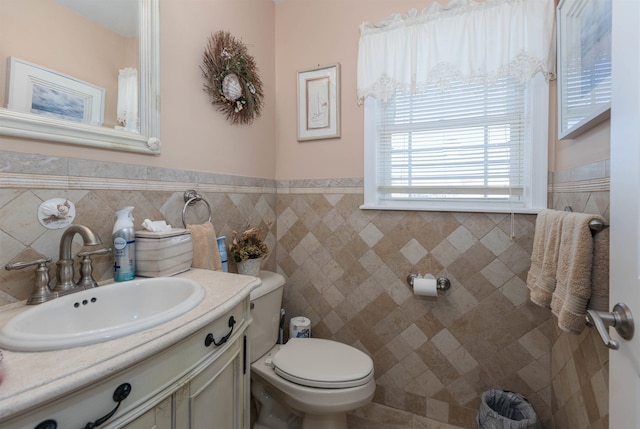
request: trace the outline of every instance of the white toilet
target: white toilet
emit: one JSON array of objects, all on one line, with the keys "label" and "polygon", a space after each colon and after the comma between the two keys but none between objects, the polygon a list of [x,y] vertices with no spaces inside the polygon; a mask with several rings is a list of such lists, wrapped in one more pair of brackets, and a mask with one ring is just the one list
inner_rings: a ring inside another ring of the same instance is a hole
[{"label": "white toilet", "polygon": [[261,271],[262,286],[251,292],[251,314],[253,321],[249,327],[251,370],[251,390],[259,412],[253,429],[288,429],[300,427],[300,420],[303,429],[347,429],[347,412],[368,404],[374,395],[375,387],[373,361],[368,355],[353,347],[333,341],[313,338],[291,339],[284,345],[277,344],[282,299],[285,280],[283,276],[274,272]]}]

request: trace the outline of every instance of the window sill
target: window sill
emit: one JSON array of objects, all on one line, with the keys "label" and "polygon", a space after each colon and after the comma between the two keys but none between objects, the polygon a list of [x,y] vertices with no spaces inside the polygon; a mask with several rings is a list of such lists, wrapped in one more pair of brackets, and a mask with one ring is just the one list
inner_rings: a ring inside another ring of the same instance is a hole
[{"label": "window sill", "polygon": [[398,204],[394,205],[384,205],[364,204],[359,207],[362,210],[380,210],[403,211],[422,211],[427,212],[431,211],[436,212],[465,212],[488,213],[503,213],[508,214],[512,213],[521,214],[536,214],[545,208],[544,207],[536,208],[530,208],[516,207],[510,208],[488,207],[482,207],[448,206],[444,205],[440,206],[420,207],[413,205],[402,205]]}]

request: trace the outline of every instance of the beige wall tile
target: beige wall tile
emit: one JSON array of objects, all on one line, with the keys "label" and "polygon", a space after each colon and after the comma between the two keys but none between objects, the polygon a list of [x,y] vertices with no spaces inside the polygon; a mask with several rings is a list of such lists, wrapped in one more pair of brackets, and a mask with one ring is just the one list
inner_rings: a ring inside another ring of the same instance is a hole
[{"label": "beige wall tile", "polygon": [[546,354],[550,354],[550,343],[547,337],[538,329],[535,329],[530,331],[519,339],[520,344],[531,354],[534,359],[537,359]]},{"label": "beige wall tile", "polygon": [[[361,195],[326,193],[265,195],[206,193],[215,206],[215,227],[219,233],[241,228],[247,219],[260,222],[276,221],[267,229],[273,244],[270,269],[280,271],[287,279],[284,305],[289,315],[305,315],[312,318],[314,335],[337,339],[360,348],[373,356],[379,388],[374,401],[412,413],[428,413],[432,419],[462,427],[473,423],[473,410],[483,389],[505,385],[528,392],[547,419],[566,423],[579,400],[572,398],[584,391],[582,373],[587,371],[589,395],[582,394],[584,405],[596,403],[597,412],[586,415],[594,428],[607,419],[607,352],[593,333],[572,339],[552,329],[549,311],[529,303],[524,285],[535,216],[515,216],[516,240],[509,241],[510,217],[500,214],[375,212],[359,210]],[[143,215],[164,217],[173,222],[180,222],[181,192],[87,191],[77,191],[85,207],[105,207],[101,224],[111,223],[112,207],[130,201],[141,207]],[[405,281],[409,272],[449,277],[454,287],[437,298],[414,297]],[[23,296],[24,277],[1,273],[0,302]],[[0,228],[3,257],[25,254],[25,245]],[[25,191],[1,192],[6,210],[15,210],[25,198],[42,197],[43,193]],[[59,236],[28,230],[38,248],[55,254]],[[101,264],[102,275],[109,275],[110,263]],[[37,256],[38,250],[28,249]]]},{"label": "beige wall tile", "polygon": [[460,347],[460,343],[456,339],[450,332],[449,330],[445,328],[435,335],[431,340],[431,341],[441,353],[447,356]]}]

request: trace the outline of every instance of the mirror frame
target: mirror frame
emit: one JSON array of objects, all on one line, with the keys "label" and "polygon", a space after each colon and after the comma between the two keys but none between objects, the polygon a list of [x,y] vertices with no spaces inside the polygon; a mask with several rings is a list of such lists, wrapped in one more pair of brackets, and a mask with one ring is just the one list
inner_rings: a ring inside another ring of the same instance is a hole
[{"label": "mirror frame", "polygon": [[44,117],[28,113],[11,111],[5,108],[0,108],[0,135],[70,144],[122,151],[159,155],[161,147],[160,138],[160,106],[159,13],[159,0],[139,0],[139,7],[140,81],[139,85],[140,105],[139,109],[140,123],[140,134],[108,128]]}]

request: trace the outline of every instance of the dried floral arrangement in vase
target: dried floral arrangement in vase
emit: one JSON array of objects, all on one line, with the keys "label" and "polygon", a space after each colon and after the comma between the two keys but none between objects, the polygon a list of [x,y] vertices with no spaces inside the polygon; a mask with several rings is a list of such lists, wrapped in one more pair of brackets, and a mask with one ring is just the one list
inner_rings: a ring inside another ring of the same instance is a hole
[{"label": "dried floral arrangement in vase", "polygon": [[240,234],[236,231],[232,231],[233,237],[232,242],[229,246],[229,253],[237,264],[239,273],[242,274],[257,276],[261,267],[263,259],[269,255],[269,249],[261,237],[262,227],[258,226],[251,227],[249,224],[243,233]]}]

